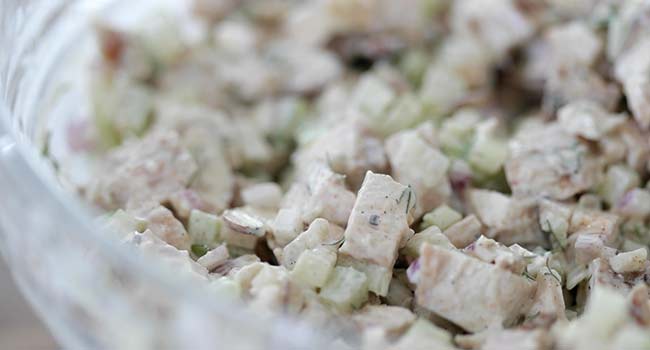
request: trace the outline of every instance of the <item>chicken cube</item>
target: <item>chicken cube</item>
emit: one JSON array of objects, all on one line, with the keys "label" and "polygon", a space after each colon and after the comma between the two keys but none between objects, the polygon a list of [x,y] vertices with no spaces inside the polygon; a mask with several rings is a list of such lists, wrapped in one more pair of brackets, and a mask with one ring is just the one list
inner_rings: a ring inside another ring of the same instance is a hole
[{"label": "chicken cube", "polygon": [[[416,298],[417,303],[460,326],[470,332],[477,332],[488,328],[512,325],[523,314],[530,308],[536,289],[536,283],[497,266],[486,263],[457,251],[452,251],[425,244],[415,270]],[[414,268],[413,264],[409,269]]]}]

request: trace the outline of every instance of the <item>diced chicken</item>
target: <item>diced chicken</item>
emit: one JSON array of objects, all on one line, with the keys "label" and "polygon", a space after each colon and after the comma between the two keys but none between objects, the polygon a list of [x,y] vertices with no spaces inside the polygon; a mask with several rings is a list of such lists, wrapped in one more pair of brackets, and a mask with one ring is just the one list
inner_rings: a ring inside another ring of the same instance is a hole
[{"label": "diced chicken", "polygon": [[579,21],[574,21],[566,24],[552,27],[544,34],[550,46],[551,62],[553,69],[563,69],[568,70],[578,66],[591,66],[602,51],[603,45],[600,39],[597,35],[586,23]]},{"label": "diced chicken", "polygon": [[465,248],[477,239],[481,234],[482,224],[473,214],[466,217],[460,221],[452,225],[443,232],[445,236],[449,238],[450,242],[457,248]]},{"label": "diced chicken", "polygon": [[273,44],[270,50],[270,55],[279,63],[277,68],[283,73],[284,87],[288,92],[297,93],[312,93],[317,91],[322,88],[327,84],[336,79],[342,74],[342,68],[340,63],[336,57],[330,52],[317,47],[300,45],[295,42],[284,41]]},{"label": "diced chicken", "polygon": [[536,289],[536,284],[519,275],[514,274],[497,266],[486,263],[458,252],[446,250],[429,245],[423,245],[422,254],[417,263],[419,270],[412,265],[409,269],[415,269],[416,299],[417,303],[471,332],[477,332],[490,327],[498,327],[511,325],[529,308]]},{"label": "diced chicken", "polygon": [[166,243],[149,230],[142,233],[134,232],[125,238],[123,242],[136,246],[143,255],[147,258],[165,265],[178,278],[187,278],[195,281],[208,282],[208,272],[205,267],[193,261],[186,250],[180,250]]},{"label": "diced chicken", "polygon": [[647,251],[644,247],[633,251],[620,253],[616,255],[609,258],[609,263],[613,271],[617,273],[625,273],[638,272],[645,271],[646,267],[649,265],[647,261]]},{"label": "diced chicken", "polygon": [[551,239],[555,241],[560,247],[565,247],[571,218],[574,209],[569,205],[546,199],[541,199],[539,202],[539,224],[542,230],[551,234]]},{"label": "diced chicken", "polygon": [[638,172],[643,172],[646,167],[648,162],[650,159],[650,145],[647,141],[649,137],[648,132],[640,129],[634,121],[629,121],[620,128],[619,129],[617,135],[626,146],[625,159],[627,165]]},{"label": "diced chicken", "polygon": [[601,235],[605,244],[611,244],[617,240],[619,233],[619,227],[620,219],[617,215],[602,211],[578,208],[573,213],[570,223],[569,230],[569,234],[582,233],[586,233],[590,234]]},{"label": "diced chicken", "polygon": [[468,203],[474,211],[476,215],[487,228],[486,236],[497,239],[500,242],[505,244],[524,243],[544,244],[545,240],[538,224],[538,216],[536,204],[533,200],[512,198],[495,191],[474,189],[468,193]]},{"label": "diced chicken", "polygon": [[139,206],[126,210],[137,217],[144,219],[150,232],[165,242],[175,247],[180,250],[188,250],[190,246],[190,238],[182,223],[178,220],[170,210],[165,207],[154,202],[149,202]]},{"label": "diced chicken", "polygon": [[[543,319],[549,319],[554,321],[559,320],[566,320],[565,309],[565,303],[562,289],[561,276],[554,270],[549,270],[546,266],[538,272],[536,280],[537,284],[537,289],[534,298],[533,304],[527,314],[530,319],[540,317]],[[531,320],[534,324],[536,320]]]},{"label": "diced chicken", "polygon": [[397,258],[397,251],[412,231],[409,227],[413,219],[412,215],[416,201],[415,195],[411,188],[396,182],[388,175],[375,174],[369,171],[360,189],[345,232],[345,240],[343,246],[339,249],[340,253],[361,261],[367,261],[391,270]]},{"label": "diced chicken", "polygon": [[620,94],[616,86],[607,82],[597,73],[593,71],[592,67],[602,51],[603,45],[598,35],[583,21],[573,21],[566,24],[551,27],[545,34],[545,45],[542,49],[548,53],[531,58],[542,64],[542,74],[546,80],[545,97],[555,108],[569,102],[580,100],[588,100],[596,103],[608,109],[612,109],[619,98]]},{"label": "diced chicken", "polygon": [[558,121],[564,129],[573,135],[596,141],[600,139],[608,133],[624,124],[626,117],[624,114],[610,114],[594,102],[588,101],[578,101],[564,106],[558,112]]},{"label": "diced chicken", "polygon": [[304,228],[304,225],[301,213],[298,209],[291,208],[289,209],[280,209],[277,214],[271,226],[272,233],[275,245],[277,245],[281,247],[286,245],[297,237]]},{"label": "diced chicken", "polygon": [[586,67],[574,67],[573,69],[567,70],[560,70],[555,73],[550,75],[546,81],[545,87],[544,106],[552,110],[567,103],[574,101],[585,100],[592,101],[600,105],[609,110],[614,109],[621,98],[621,92],[619,86],[612,82],[605,80],[601,75]]},{"label": "diced chicken", "polygon": [[569,136],[557,125],[551,124],[539,130],[527,131],[515,138],[511,144],[511,155],[505,166],[506,177],[515,197],[534,196],[546,196],[556,199],[565,199],[594,186],[598,181],[602,172],[599,162],[586,146],[577,139]]},{"label": "diced chicken", "polygon": [[516,275],[521,275],[527,267],[527,263],[523,256],[503,245],[491,239],[482,236],[464,249],[463,252],[484,262],[495,265]]},{"label": "diced chicken", "polygon": [[242,199],[245,205],[249,205],[255,207],[265,209],[277,209],[280,205],[282,198],[282,190],[278,184],[270,182],[266,183],[255,184],[244,188],[241,192]]},{"label": "diced chicken", "polygon": [[98,204],[107,209],[115,209],[131,203],[140,203],[146,200],[157,201],[161,202],[168,199],[173,193],[183,190],[190,182],[197,170],[197,164],[190,154],[180,143],[179,136],[175,132],[151,133],[140,140],[129,142],[110,152],[102,166],[105,170],[100,173],[90,186],[90,196]]},{"label": "diced chicken", "polygon": [[417,130],[410,130],[395,134],[386,140],[386,149],[393,176],[398,182],[412,186],[416,194],[416,206],[414,215],[416,219],[431,210],[448,201],[451,194],[451,189],[447,174],[450,162],[444,154],[421,138]]},{"label": "diced chicken", "polygon": [[637,274],[634,276],[620,274],[613,271],[606,257],[593,260],[589,265],[589,271],[591,275],[588,287],[590,293],[589,298],[597,289],[608,289],[613,290],[623,296],[627,295],[635,284],[642,281],[647,274],[647,272],[642,274]]},{"label": "diced chicken", "polygon": [[647,54],[650,50],[650,41],[647,37],[643,37],[638,41],[628,50],[621,54],[616,60],[614,66],[615,75],[618,80],[623,86],[629,106],[635,119],[643,129],[647,129],[650,125],[650,105],[648,97],[650,94],[650,78],[648,78],[650,71],[650,58]]},{"label": "diced chicken", "polygon": [[197,260],[198,264],[204,267],[209,271],[211,271],[223,264],[229,259],[229,253],[225,244],[223,244],[211,250]]},{"label": "diced chicken", "polygon": [[239,271],[235,277],[250,298],[249,304],[252,309],[261,312],[275,312],[282,311],[290,313],[296,313],[300,311],[304,303],[304,298],[300,287],[294,284],[291,280],[289,272],[283,267],[279,266],[274,266],[264,263],[257,263],[246,267]]},{"label": "diced chicken", "polygon": [[604,241],[605,237],[597,234],[579,233],[572,236],[572,239],[575,235],[574,252],[574,259],[577,264],[584,265],[588,264],[593,260],[601,257],[605,258],[615,253],[613,248],[607,247]]},{"label": "diced chicken", "polygon": [[533,34],[534,28],[525,16],[518,9],[512,0],[491,0],[487,1],[475,0],[454,1],[451,13],[451,26],[453,31],[465,36],[474,37],[486,45],[488,54],[500,60],[510,49],[519,44]]},{"label": "diced chicken", "polygon": [[315,161],[322,162],[329,165],[334,172],[347,175],[347,180],[354,190],[359,187],[364,178],[366,171],[384,172],[387,166],[386,158],[381,141],[370,135],[366,127],[358,122],[353,122],[342,124],[331,129],[317,139],[302,151],[294,155],[293,163],[299,165],[299,170],[309,166]]},{"label": "diced chicken", "polygon": [[416,316],[409,310],[403,307],[382,305],[368,305],[352,316],[352,319],[356,326],[362,329],[366,329],[378,327],[393,335],[402,333],[404,331],[416,320]]},{"label": "diced chicken", "polygon": [[650,191],[646,189],[634,188],[620,198],[615,205],[614,210],[622,216],[641,219],[647,218],[650,214]]},{"label": "diced chicken", "polygon": [[333,172],[323,164],[319,164],[311,171],[306,185],[310,194],[311,194],[304,204],[295,203],[302,206],[302,213],[304,222],[310,222],[318,217],[322,217],[335,224],[343,226],[347,223],[356,198],[354,194],[345,187],[345,177]]},{"label": "diced chicken", "polygon": [[281,207],[271,225],[274,241],[273,243],[279,246],[285,246],[303,231],[305,225],[309,224],[317,218],[323,218],[337,225],[345,226],[349,218],[356,196],[347,189],[344,182],[344,176],[332,172],[325,163],[315,162],[305,173],[303,179],[294,182],[282,201]]}]

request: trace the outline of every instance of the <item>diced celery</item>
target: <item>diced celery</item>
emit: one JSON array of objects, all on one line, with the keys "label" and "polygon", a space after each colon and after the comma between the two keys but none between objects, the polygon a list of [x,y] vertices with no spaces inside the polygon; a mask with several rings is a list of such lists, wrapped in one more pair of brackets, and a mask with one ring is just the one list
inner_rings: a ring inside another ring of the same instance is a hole
[{"label": "diced celery", "polygon": [[324,246],[304,251],[298,259],[291,273],[292,277],[298,282],[313,288],[319,288],[324,286],[335,265],[337,257],[336,252]]},{"label": "diced celery", "polygon": [[613,165],[608,168],[605,178],[599,187],[599,193],[606,203],[610,205],[614,204],[629,190],[640,185],[640,178],[634,169],[624,165]]},{"label": "diced celery", "polygon": [[421,339],[425,339],[430,341],[435,344],[439,344],[452,345],[452,337],[450,333],[443,329],[438,327],[429,321],[422,318],[418,318],[404,335],[405,338]]},{"label": "diced celery", "polygon": [[119,209],[113,213],[108,220],[107,226],[111,229],[116,231],[119,235],[131,233],[135,231],[140,232],[144,232],[147,228],[148,224],[146,220],[138,218],[132,215],[121,209]]},{"label": "diced celery", "polygon": [[199,244],[211,245],[220,240],[221,221],[217,216],[194,209],[190,213],[188,228],[188,232],[194,244]]},{"label": "diced celery", "polygon": [[240,298],[241,294],[241,288],[239,284],[235,281],[230,278],[226,277],[221,277],[210,282],[209,287],[219,298],[230,300],[236,300]]},{"label": "diced celery", "polygon": [[462,215],[456,211],[445,204],[443,204],[432,211],[424,215],[423,220],[420,227],[423,230],[431,226],[436,226],[443,231],[455,223],[462,219]]},{"label": "diced celery", "polygon": [[639,272],[645,270],[645,265],[647,258],[647,251],[644,247],[632,251],[619,253],[615,256],[609,258],[609,263],[613,271],[618,273],[622,273]]},{"label": "diced celery", "polygon": [[507,141],[496,138],[478,138],[469,152],[468,161],[473,168],[488,175],[496,174],[501,169],[505,162],[508,155]]},{"label": "diced celery", "polygon": [[380,296],[387,296],[388,290],[392,276],[392,270],[376,264],[360,261],[347,256],[340,256],[337,262],[338,266],[346,266],[354,268],[354,269],[362,272],[366,275],[368,283],[368,290],[371,291]]},{"label": "diced celery", "polygon": [[99,75],[93,82],[92,89],[92,96],[95,125],[103,147],[110,147],[118,145],[125,138],[129,136],[140,136],[150,126],[153,109],[153,96],[151,90],[147,87],[123,77],[115,77],[111,78]]},{"label": "diced celery", "polygon": [[502,127],[496,118],[489,118],[481,121],[476,124],[474,137],[472,145],[467,155],[469,163],[476,172],[489,176],[497,174],[502,168],[508,155],[508,146],[506,141],[501,135],[501,131]]},{"label": "diced celery", "polygon": [[410,308],[414,297],[413,292],[402,281],[395,277],[391,281],[388,292],[386,296],[386,301],[388,305],[401,306],[401,307]]},{"label": "diced celery", "polygon": [[448,237],[443,234],[436,226],[430,226],[427,230],[420,232],[416,234],[407,242],[406,246],[402,249],[401,253],[404,255],[415,258],[419,257],[421,247],[424,243],[428,243],[433,245],[452,249],[454,248],[453,244],[449,241]]},{"label": "diced celery", "polygon": [[368,280],[365,274],[350,267],[335,267],[328,280],[320,292],[320,297],[326,302],[342,310],[346,311],[351,309],[360,307],[368,298]]},{"label": "diced celery", "polygon": [[392,103],[395,98],[395,94],[388,84],[374,75],[370,74],[366,74],[360,79],[352,96],[352,103],[369,116],[374,117],[385,111],[388,106]]},{"label": "diced celery", "polygon": [[394,101],[385,113],[380,114],[371,120],[371,128],[381,135],[386,136],[390,135],[398,131],[414,127],[423,121],[423,105],[417,96],[410,94],[404,94]]},{"label": "diced celery", "polygon": [[412,84],[417,87],[421,86],[422,79],[431,60],[430,56],[422,50],[408,50],[405,55],[401,58],[400,63],[400,68],[403,73]]},{"label": "diced celery", "polygon": [[443,122],[441,126],[440,134],[440,139],[441,147],[445,154],[459,158],[464,158],[469,150],[474,136],[476,126],[480,120],[480,116],[477,112],[470,110],[461,110]]},{"label": "diced celery", "polygon": [[584,193],[586,194],[581,195],[579,199],[578,200],[578,207],[586,209],[598,210],[602,210],[602,205],[600,197],[597,195],[589,193]]},{"label": "diced celery", "polygon": [[[254,254],[254,247],[244,247],[236,245],[229,241],[227,245],[229,254],[232,257],[238,257],[251,254]],[[248,237],[252,237],[254,236],[250,236]]]},{"label": "diced celery", "polygon": [[207,245],[203,244],[192,244],[191,247],[191,251],[195,258],[199,258],[203,256],[208,252],[210,248]]}]

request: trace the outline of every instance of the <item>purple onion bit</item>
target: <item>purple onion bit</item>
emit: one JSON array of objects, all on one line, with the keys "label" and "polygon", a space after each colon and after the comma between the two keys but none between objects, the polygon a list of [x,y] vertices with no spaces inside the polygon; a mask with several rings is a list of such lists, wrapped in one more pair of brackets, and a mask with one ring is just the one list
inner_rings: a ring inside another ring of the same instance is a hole
[{"label": "purple onion bit", "polygon": [[407,276],[410,282],[414,284],[417,284],[419,279],[420,265],[420,259],[415,259],[411,264],[406,270]]}]

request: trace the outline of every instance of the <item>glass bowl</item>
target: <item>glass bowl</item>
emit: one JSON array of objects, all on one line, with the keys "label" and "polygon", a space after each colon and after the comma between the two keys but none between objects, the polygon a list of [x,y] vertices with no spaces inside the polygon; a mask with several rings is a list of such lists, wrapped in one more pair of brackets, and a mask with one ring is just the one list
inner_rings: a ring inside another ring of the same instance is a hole
[{"label": "glass bowl", "polygon": [[0,248],[22,292],[64,348],[78,349],[103,348],[110,349],[179,348],[194,349],[326,349],[315,330],[288,319],[262,319],[238,305],[226,304],[208,293],[184,284],[162,268],[143,260],[108,238],[107,233],[92,223],[93,212],[61,185],[50,162],[42,156],[48,129],[59,125],[78,110],[83,92],[74,79],[84,74],[79,54],[90,41],[93,10],[124,19],[137,19],[137,14],[159,1],[49,0],[0,0],[0,194]]}]

